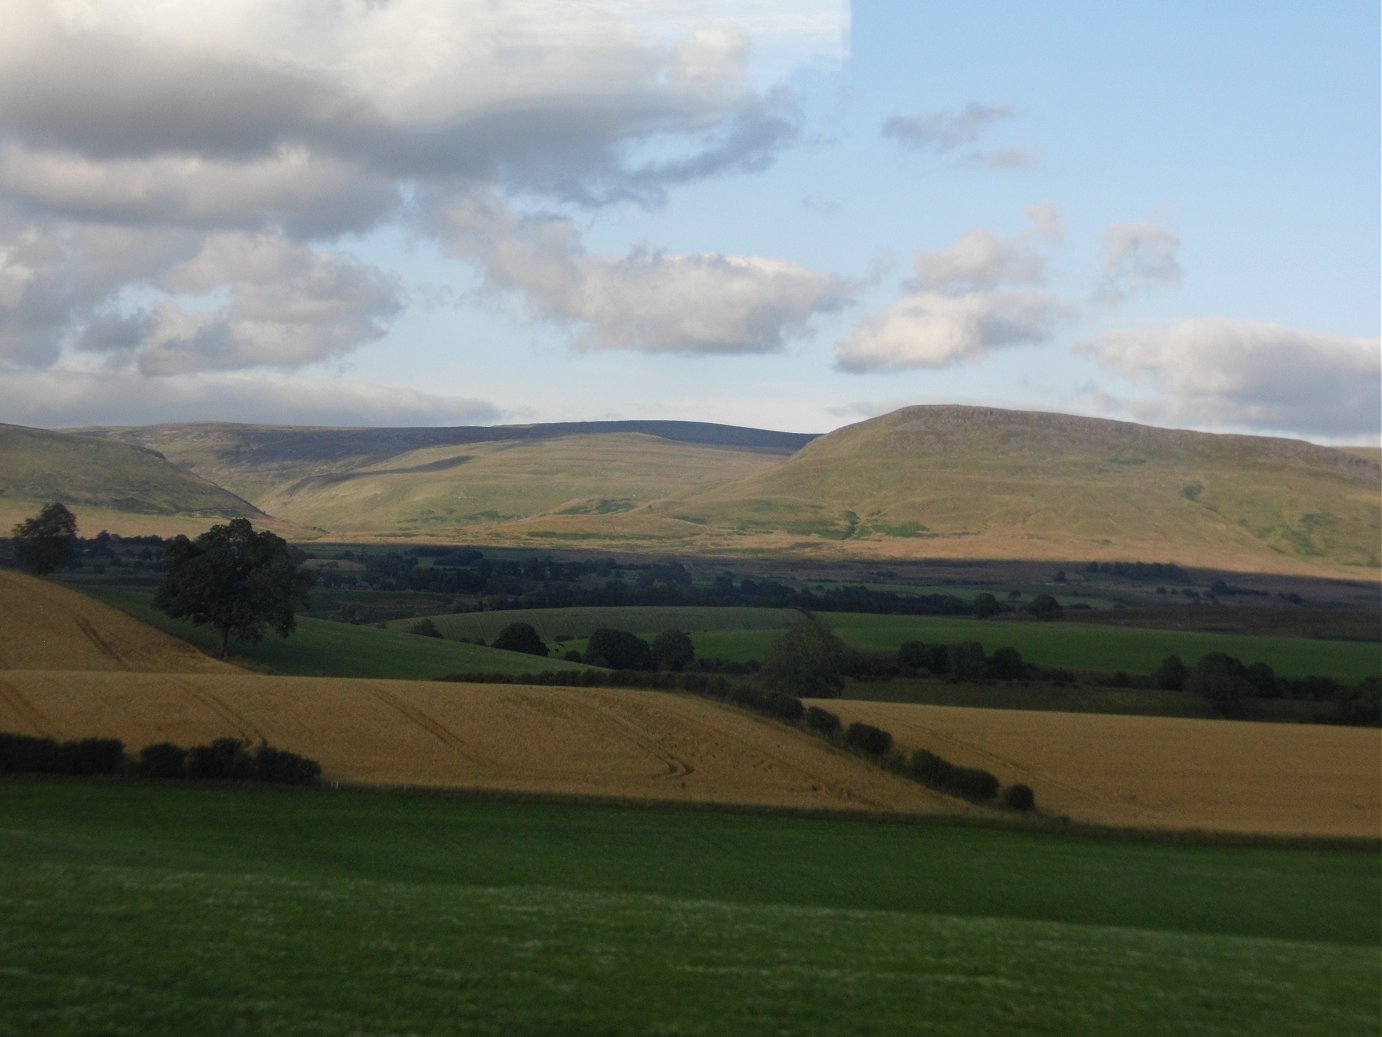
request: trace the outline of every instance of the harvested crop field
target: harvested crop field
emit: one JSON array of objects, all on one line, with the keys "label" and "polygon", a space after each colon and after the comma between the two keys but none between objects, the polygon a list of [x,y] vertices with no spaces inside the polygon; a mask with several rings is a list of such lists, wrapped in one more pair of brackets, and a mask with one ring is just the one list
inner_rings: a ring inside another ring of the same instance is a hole
[{"label": "harvested crop field", "polygon": [[889,730],[903,749],[925,748],[959,765],[986,768],[1004,784],[1023,782],[1034,788],[1040,810],[1082,822],[1130,827],[1382,839],[1382,733],[1369,729],[1151,717],[1029,712],[834,700],[822,703],[848,722],[866,722]]},{"label": "harvested crop field", "polygon": [[0,729],[67,739],[95,736],[118,737],[134,750],[163,740],[188,745],[230,735],[265,742],[318,759],[328,780],[365,784],[477,789],[808,808],[960,813],[967,805],[933,793],[784,726],[704,700],[672,694],[619,690],[261,676],[248,674],[174,675],[0,670]]},{"label": "harvested crop field", "polygon": [[0,570],[0,615],[5,616],[0,628],[0,670],[36,670],[51,669],[143,672],[240,673],[239,669],[208,657],[194,647],[73,590],[18,573]]}]

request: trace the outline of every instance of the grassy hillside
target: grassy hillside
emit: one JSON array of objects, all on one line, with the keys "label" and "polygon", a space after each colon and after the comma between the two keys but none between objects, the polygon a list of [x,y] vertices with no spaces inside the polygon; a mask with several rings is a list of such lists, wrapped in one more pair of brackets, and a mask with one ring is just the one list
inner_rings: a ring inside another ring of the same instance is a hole
[{"label": "grassy hillside", "polygon": [[[630,423],[536,426],[532,429],[362,430],[266,429],[256,426],[168,426],[103,432],[154,447],[188,468],[255,501],[265,512],[337,535],[460,537],[485,540],[508,525],[543,516],[551,532],[601,530],[624,514],[669,497],[759,472],[779,462],[796,443],[810,438],[727,428],[722,436],[674,437],[639,429],[664,423]],[[640,535],[658,537],[655,516],[645,516]]]},{"label": "grassy hillside", "polygon": [[[238,517],[262,518],[261,512],[245,500],[202,477],[172,463],[153,450],[121,442],[31,428],[0,424],[0,505],[7,514],[14,511],[36,512],[43,502],[60,501],[79,514],[88,509],[153,517],[191,514],[213,518]],[[90,536],[99,531],[82,522],[81,532]]]},{"label": "grassy hillside", "polygon": [[1169,430],[1090,418],[967,407],[909,407],[817,438],[693,423],[621,422],[445,429],[324,429],[234,425],[190,425],[84,430],[90,438],[116,439],[152,448],[286,521],[351,539],[410,537],[502,546],[598,548],[682,553],[1165,562],[1227,570],[1359,577],[1374,581],[1382,574],[1382,468],[1374,451],[1324,448],[1298,441]]},{"label": "grassy hillside", "polygon": [[1382,529],[1379,505],[1382,469],[1364,456],[1295,441],[1175,431],[1097,419],[962,407],[912,407],[840,430],[816,440],[783,464],[747,479],[705,491],[666,508],[670,516],[747,535],[812,537],[838,541],[858,551],[945,557],[1129,559],[1277,571],[1349,570],[1375,577]]},{"label": "grassy hillside", "polygon": [[1182,847],[954,828],[356,794],[29,782],[0,784],[0,1031],[70,1037],[99,1033],[475,1033],[732,1037],[773,1033],[911,1035],[1021,1034],[1090,1037],[1112,1033],[1357,1037],[1378,1032],[1379,879],[1373,854],[1297,849]]}]

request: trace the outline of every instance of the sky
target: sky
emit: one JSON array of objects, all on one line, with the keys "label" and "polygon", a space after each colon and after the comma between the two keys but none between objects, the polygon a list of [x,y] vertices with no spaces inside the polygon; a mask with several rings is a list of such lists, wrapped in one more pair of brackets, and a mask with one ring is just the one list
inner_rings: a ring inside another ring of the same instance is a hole
[{"label": "sky", "polygon": [[0,422],[45,427],[214,420],[325,425],[446,425],[647,418],[693,420],[819,433],[912,404],[963,404],[1074,413],[1176,427],[1378,445],[1382,428],[1379,10],[1375,1],[953,2],[905,0],[8,0],[0,50]]}]

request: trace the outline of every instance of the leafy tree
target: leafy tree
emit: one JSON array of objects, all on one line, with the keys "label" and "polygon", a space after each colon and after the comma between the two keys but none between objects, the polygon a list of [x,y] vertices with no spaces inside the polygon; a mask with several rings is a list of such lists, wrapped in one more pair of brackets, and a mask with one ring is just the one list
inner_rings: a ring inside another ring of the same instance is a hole
[{"label": "leafy tree", "polygon": [[993,594],[984,593],[976,596],[973,603],[976,617],[981,619],[990,617],[1003,611],[1003,607]]},{"label": "leafy tree", "polygon": [[1202,657],[1186,679],[1185,690],[1189,693],[1203,696],[1208,699],[1215,712],[1224,718],[1237,718],[1244,714],[1243,698],[1254,695],[1255,689],[1247,678],[1245,669],[1241,661],[1221,652],[1213,652]]},{"label": "leafy tree", "polygon": [[774,643],[760,671],[761,678],[768,687],[802,697],[837,697],[842,693],[848,649],[830,627],[810,616],[805,616]]},{"label": "leafy tree", "polygon": [[1039,620],[1050,620],[1059,619],[1063,613],[1062,607],[1054,597],[1048,594],[1039,594],[1025,607],[1027,611]]},{"label": "leafy tree", "polygon": [[75,517],[62,503],[53,502],[44,506],[37,516],[27,519],[13,527],[12,534],[20,561],[35,575],[44,575],[58,568],[72,564],[76,558],[77,526]]},{"label": "leafy tree", "polygon": [[661,632],[654,640],[651,647],[655,664],[658,669],[679,672],[696,656],[694,646],[689,635],[682,631],[673,629]]},{"label": "leafy tree", "polygon": [[594,632],[589,639],[582,659],[585,663],[620,670],[653,670],[654,666],[652,651],[647,642],[628,631],[601,628]]},{"label": "leafy tree", "polygon": [[513,622],[504,627],[492,642],[491,647],[543,657],[549,655],[549,649],[533,626],[525,622]]},{"label": "leafy tree", "polygon": [[313,582],[312,573],[296,568],[285,541],[270,531],[255,532],[248,520],[239,517],[228,524],[215,526],[192,541],[182,535],[167,543],[165,550],[166,575],[156,594],[155,604],[173,618],[186,618],[199,625],[211,625],[219,634],[219,656],[224,658],[231,635],[254,643],[262,639],[265,625],[285,638],[295,630],[294,606],[304,604]]},{"label": "leafy tree", "polygon": [[982,645],[977,642],[969,641],[946,646],[946,664],[945,671],[950,680],[979,680],[988,675],[989,667]]},{"label": "leafy tree", "polygon": [[1020,652],[1016,649],[1011,647],[1001,647],[995,651],[988,661],[989,676],[1000,679],[1018,679],[1022,677],[1026,668]]},{"label": "leafy tree", "polygon": [[435,638],[443,638],[443,634],[430,617],[424,617],[411,625],[408,630],[413,634]]},{"label": "leafy tree", "polygon": [[1177,655],[1171,655],[1164,659],[1152,676],[1157,689],[1179,691],[1183,689],[1191,671]]}]

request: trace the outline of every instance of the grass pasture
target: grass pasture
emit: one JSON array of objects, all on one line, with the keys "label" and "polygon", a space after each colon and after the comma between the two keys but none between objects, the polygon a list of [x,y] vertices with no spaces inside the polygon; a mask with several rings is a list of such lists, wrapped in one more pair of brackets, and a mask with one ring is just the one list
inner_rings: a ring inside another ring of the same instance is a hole
[{"label": "grass pasture", "polygon": [[[348,624],[299,616],[295,633],[287,640],[269,632],[258,644],[232,640],[229,657],[232,662],[285,675],[429,680],[455,672],[494,672],[518,675],[533,671],[536,660],[531,656],[377,627]],[[155,608],[150,597],[120,590],[91,590],[93,594],[151,626],[184,639],[206,651],[215,651],[216,637],[210,627],[197,627],[188,622],[172,619]],[[563,664],[563,668],[582,668],[577,664]]]},{"label": "grass pasture", "polygon": [[1318,849],[1198,847],[1069,838],[967,828],[372,795],[40,782],[0,783],[0,1033],[75,1037],[169,1033],[625,1035],[1041,1034],[1373,1035],[1378,1029],[1379,878],[1372,854]]},{"label": "grass pasture", "polygon": [[[792,609],[762,609],[747,607],[681,607],[677,606],[605,607],[597,606],[446,614],[429,616],[446,638],[492,641],[510,623],[529,623],[550,646],[559,637],[583,640],[600,627],[629,630],[643,636],[652,636],[667,629],[678,629],[695,634],[732,630],[781,632],[799,615]],[[415,620],[402,620],[386,624],[391,629],[407,629]]]},{"label": "grass pasture", "polygon": [[[1050,666],[1143,674],[1152,672],[1167,655],[1177,655],[1190,665],[1209,652],[1222,651],[1248,662],[1267,662],[1278,674],[1289,677],[1328,676],[1351,684],[1382,671],[1382,650],[1374,643],[1212,633],[1055,622],[984,620],[961,617],[900,616],[850,613],[820,613],[848,645],[865,650],[891,651],[907,640],[929,643],[981,642],[988,652],[1006,646],[1016,648],[1027,661]],[[694,636],[698,654],[735,660],[761,659],[782,629],[713,631]]]}]

